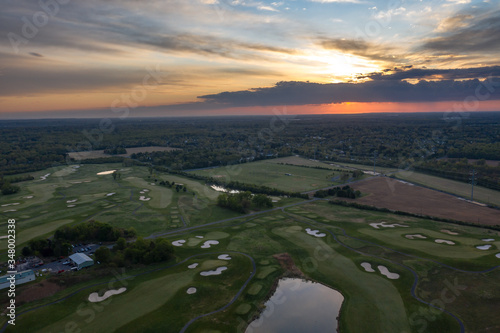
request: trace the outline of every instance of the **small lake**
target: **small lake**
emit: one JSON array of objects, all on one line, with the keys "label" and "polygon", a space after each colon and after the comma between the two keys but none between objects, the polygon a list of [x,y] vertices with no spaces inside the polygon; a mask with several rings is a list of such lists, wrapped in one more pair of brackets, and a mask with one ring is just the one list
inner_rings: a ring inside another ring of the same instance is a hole
[{"label": "small lake", "polygon": [[307,281],[300,279],[290,279],[286,278],[279,281],[276,291],[273,295],[265,304],[265,310],[261,313],[260,317],[253,321],[246,329],[245,333],[292,333],[315,332],[337,332],[338,323],[337,321],[342,303],[344,299],[341,293],[335,290],[318,283]]}]

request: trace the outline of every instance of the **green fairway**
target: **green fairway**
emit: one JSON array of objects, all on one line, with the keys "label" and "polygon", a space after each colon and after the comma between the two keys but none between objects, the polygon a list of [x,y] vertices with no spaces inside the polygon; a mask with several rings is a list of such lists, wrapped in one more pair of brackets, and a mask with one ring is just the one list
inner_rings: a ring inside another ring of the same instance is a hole
[{"label": "green fairway", "polygon": [[[137,166],[124,168],[120,165],[85,165],[73,171],[61,167],[59,176],[40,181],[20,183],[21,192],[2,202],[4,209],[17,209],[4,215],[16,218],[18,225],[18,247],[37,236],[47,237],[60,225],[80,223],[91,218],[124,228],[133,227],[143,236],[165,235],[170,242],[185,240],[175,248],[176,260],[151,266],[109,267],[110,274],[100,265],[54,277],[52,281],[64,287],[53,295],[36,301],[18,304],[17,312],[48,304],[18,317],[15,327],[8,327],[7,332],[59,332],[67,330],[86,332],[118,332],[157,331],[178,332],[185,326],[187,332],[240,332],[263,311],[263,303],[270,297],[278,279],[284,276],[300,276],[338,290],[344,297],[339,322],[340,332],[459,332],[461,323],[469,332],[479,332],[499,324],[497,318],[484,314],[500,312],[500,259],[495,256],[500,250],[500,232],[478,227],[465,226],[381,212],[362,210],[329,204],[326,200],[306,201],[295,198],[277,197],[274,210],[243,216],[215,205],[218,194],[202,182],[162,173],[150,175],[147,168]],[[243,164],[240,175],[253,181],[266,179],[296,189],[319,179],[321,171],[329,175],[334,171],[278,164],[276,160]],[[89,293],[121,288],[128,289],[98,304],[88,301]],[[161,180],[187,185],[187,192],[159,185]],[[17,294],[24,298],[36,282],[17,286]],[[98,171],[121,170],[121,178],[115,181],[111,175],[97,176]],[[460,295],[450,296],[450,283],[460,286]],[[116,281],[116,271],[131,277],[124,281]],[[200,275],[227,266],[219,275]],[[436,304],[446,311],[430,310],[429,303]],[[382,266],[396,276],[392,278],[383,274]],[[305,228],[322,233],[320,237],[309,234]],[[452,241],[454,245],[438,244],[436,240]],[[480,250],[476,246],[490,244],[490,249]],[[368,272],[362,265],[370,264],[374,271]],[[420,235],[425,238],[408,239],[408,235]],[[289,158],[287,163],[300,163],[296,158]],[[49,303],[66,296],[70,297],[57,303]],[[188,288],[197,288],[195,293],[187,294]],[[218,173],[222,168],[202,171]],[[285,171],[293,176],[278,176]],[[44,187],[50,195],[42,195]],[[393,227],[381,227],[382,222]],[[298,184],[291,180],[296,176]]]},{"label": "green fairway", "polygon": [[[334,167],[324,164],[296,157],[286,157],[288,158],[266,160],[224,167],[191,171],[195,174],[213,178],[217,180],[222,180],[226,182],[234,181],[270,187],[285,191],[296,192],[300,192],[324,188],[342,183],[339,176],[344,172],[334,171]],[[332,169],[333,170],[317,169],[313,166],[318,166],[322,168]],[[289,163],[287,164],[278,164],[280,163]]]}]

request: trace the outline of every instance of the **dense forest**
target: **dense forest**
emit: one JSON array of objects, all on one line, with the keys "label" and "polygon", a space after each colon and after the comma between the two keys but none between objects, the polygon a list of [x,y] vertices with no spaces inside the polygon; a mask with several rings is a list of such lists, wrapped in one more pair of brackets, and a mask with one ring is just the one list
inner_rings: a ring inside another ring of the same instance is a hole
[{"label": "dense forest", "polygon": [[[132,119],[35,120],[0,121],[0,175],[10,175],[38,170],[72,162],[67,153],[94,150],[103,150],[110,155],[91,160],[72,161],[83,163],[121,162],[125,158],[117,155],[123,153],[125,148],[152,146],[174,147],[180,149],[166,152],[147,152],[131,154],[132,160],[164,167],[170,170],[184,170],[247,162],[261,159],[295,155],[321,160],[373,164],[375,158],[376,165],[416,169],[464,181],[473,166],[454,163],[452,169],[441,158],[462,158],[500,160],[500,112],[478,112],[465,115],[450,113],[335,115],[280,116]],[[481,171],[479,179],[486,186],[492,187],[499,186],[498,166],[477,166]]]}]

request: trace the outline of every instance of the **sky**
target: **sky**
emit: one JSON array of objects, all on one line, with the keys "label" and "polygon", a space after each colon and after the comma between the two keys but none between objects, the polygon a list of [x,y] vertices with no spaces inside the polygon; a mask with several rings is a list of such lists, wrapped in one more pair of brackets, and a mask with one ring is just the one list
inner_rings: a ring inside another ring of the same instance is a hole
[{"label": "sky", "polygon": [[293,0],[271,1],[215,0],[99,0],[0,0],[0,118],[91,117],[190,116],[210,115],[399,112],[433,111],[446,112],[500,111],[500,1],[448,0]]}]

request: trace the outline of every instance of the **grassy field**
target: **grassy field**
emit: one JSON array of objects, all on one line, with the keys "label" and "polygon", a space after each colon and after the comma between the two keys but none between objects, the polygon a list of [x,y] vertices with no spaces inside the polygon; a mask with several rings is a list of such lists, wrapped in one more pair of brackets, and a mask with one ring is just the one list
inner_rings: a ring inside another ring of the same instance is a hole
[{"label": "grassy field", "polygon": [[[165,331],[178,332],[191,318],[222,308],[233,299],[253,271],[250,256],[255,262],[255,274],[241,294],[227,310],[198,319],[187,328],[187,332],[241,332],[257,313],[263,310],[262,305],[278,277],[286,273],[273,255],[280,253],[289,253],[295,264],[308,278],[340,291],[345,298],[340,318],[341,332],[459,332],[458,322],[447,313],[435,310],[415,299],[410,292],[415,280],[412,270],[419,277],[415,294],[424,301],[444,304],[445,309],[458,317],[468,331],[477,332],[499,324],[497,318],[490,315],[499,311],[500,287],[498,269],[485,273],[465,272],[485,270],[500,264],[500,259],[494,256],[500,252],[500,234],[493,231],[377,212],[371,212],[331,205],[323,200],[253,217],[245,218],[168,237],[169,241],[186,240],[184,245],[176,248],[178,265],[147,273],[136,276],[123,283],[116,282],[88,288],[62,302],[45,307],[19,317],[14,331],[26,329],[32,332],[61,331],[73,324],[83,332],[108,331]],[[102,303],[91,303],[86,300],[90,292],[121,287],[122,283],[128,290]],[[360,266],[365,261],[375,266],[384,264],[390,271],[400,275],[399,279],[391,280],[380,274],[367,272]],[[229,267],[219,276],[202,277],[199,272],[215,269],[222,266]],[[494,238],[492,249],[484,251],[476,249],[477,245],[484,244],[483,238]],[[385,222],[389,224],[397,223],[409,227],[375,228],[369,223]],[[308,227],[327,233],[325,238],[315,238],[304,231]],[[207,240],[218,240],[219,244],[205,250],[200,247]],[[459,296],[453,296],[449,290],[450,283],[461,287]],[[434,239],[453,240],[456,245],[436,244]],[[420,234],[428,238],[410,240],[405,235]],[[198,288],[197,294],[189,295],[185,292],[190,287]],[[228,261],[216,258],[221,254],[229,254],[232,259]],[[23,305],[17,311],[44,303],[40,302]],[[91,285],[94,281],[80,283],[79,288]],[[192,270],[186,267],[194,263],[200,264]],[[74,274],[87,274],[97,267]],[[71,289],[59,292],[60,296],[67,295]],[[443,230],[453,231],[459,235],[450,235]],[[130,276],[142,271],[136,270],[130,270]],[[19,293],[29,286],[19,286]]]},{"label": "grassy field", "polygon": [[[266,160],[224,167],[191,171],[196,174],[226,181],[226,182],[233,181],[266,186],[286,191],[296,192],[300,192],[323,188],[341,183],[340,178],[341,172],[332,170],[316,169],[310,166],[319,166],[323,168],[335,169],[336,168],[325,164],[297,157],[287,157],[283,158]],[[283,165],[278,163],[286,163],[294,165]]]},{"label": "grassy field", "polygon": [[[37,178],[52,173],[47,179],[21,183],[19,193],[0,202],[5,227],[7,218],[18,220],[18,249],[31,238],[50,235],[59,225],[79,223],[92,218],[126,228],[132,226],[144,237],[172,230],[169,241],[186,240],[183,246],[175,247],[176,259],[166,263],[140,267],[104,268],[100,265],[47,279],[43,277],[32,283],[17,286],[17,296],[23,300],[36,284],[51,281],[61,287],[52,296],[18,305],[17,313],[67,297],[63,300],[18,316],[15,327],[8,327],[7,332],[57,332],[61,331],[102,332],[155,332],[159,331],[178,332],[194,317],[212,312],[188,325],[186,332],[242,332],[250,322],[264,310],[263,305],[280,277],[295,274],[272,256],[287,253],[304,277],[340,291],[344,297],[339,323],[341,332],[460,332],[459,322],[469,332],[494,331],[500,324],[498,317],[491,315],[500,311],[500,248],[500,232],[486,229],[332,205],[322,200],[307,202],[292,198],[280,198],[276,205],[299,204],[268,212],[244,217],[214,205],[218,193],[201,182],[166,174],[149,175],[147,168],[109,165],[84,165],[78,168],[61,167],[37,174]],[[328,170],[306,168],[298,164],[316,162],[292,157],[287,159],[263,161],[241,165],[241,176],[253,180],[271,179],[285,186],[292,176],[279,177],[284,171],[294,174],[303,183],[289,185],[298,188],[319,180],[319,172],[332,173]],[[101,303],[88,302],[89,293],[127,287],[126,291]],[[389,279],[378,272],[366,272],[361,263],[370,263],[374,269],[381,264],[400,276],[396,279]],[[155,178],[188,186],[185,192],[153,184]],[[114,182],[112,175],[96,176],[96,172],[119,169],[122,177]],[[228,267],[221,275],[201,276],[200,272],[213,270],[223,266]],[[325,233],[325,237],[318,238],[308,234],[306,227]],[[236,219],[211,226],[202,225],[231,217]],[[201,247],[207,239],[220,242],[208,248]],[[395,226],[374,228],[374,224],[382,222]],[[453,245],[435,243],[439,239],[453,241]],[[6,295],[0,297],[0,306],[6,307]],[[479,250],[476,246],[490,244],[491,249]],[[229,254],[230,260],[218,259],[219,254]],[[408,235],[421,235],[424,239],[408,239]],[[185,293],[191,287],[197,288],[195,295]],[[445,311],[433,309],[428,303],[434,304]],[[120,276],[128,276],[128,280],[116,281]],[[0,324],[5,323],[7,317],[1,316]],[[217,311],[233,301],[224,311]],[[204,171],[220,172],[221,168]],[[196,262],[198,267],[187,268]],[[196,227],[187,231],[183,227]],[[297,164],[292,166],[277,163]]]},{"label": "grassy field", "polygon": [[[458,195],[465,198],[470,199],[471,191],[471,185],[461,182],[443,178],[425,174],[416,172],[399,172],[394,175],[399,179],[423,185],[435,189]],[[485,203],[500,206],[500,192],[490,189],[478,186],[474,186],[474,200]]]}]

